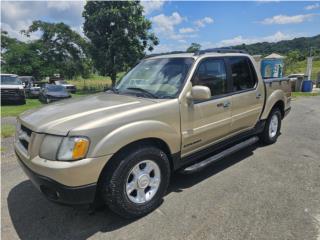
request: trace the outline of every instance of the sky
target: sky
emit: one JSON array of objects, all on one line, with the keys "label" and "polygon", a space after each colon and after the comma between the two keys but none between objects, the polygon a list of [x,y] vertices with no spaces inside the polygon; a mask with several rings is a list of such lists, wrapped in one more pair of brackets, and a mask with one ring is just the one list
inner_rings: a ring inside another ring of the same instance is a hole
[{"label": "sky", "polygon": [[[294,2],[282,1],[260,1],[247,2],[199,1],[142,1],[141,3],[144,7],[144,14],[152,23],[152,28],[160,40],[160,44],[155,48],[154,52],[164,52],[185,50],[193,42],[201,44],[203,49],[236,45],[244,43],[248,44],[262,41],[273,42],[292,39],[298,37],[306,37],[320,34],[320,1],[298,1]],[[83,20],[82,13],[85,2],[81,1],[1,1],[1,28],[7,31],[12,36],[22,40],[28,40],[20,34],[20,30],[27,28],[33,20],[42,20],[52,22],[64,22],[83,35],[82,28]],[[39,36],[35,34],[30,39],[34,39]]]}]

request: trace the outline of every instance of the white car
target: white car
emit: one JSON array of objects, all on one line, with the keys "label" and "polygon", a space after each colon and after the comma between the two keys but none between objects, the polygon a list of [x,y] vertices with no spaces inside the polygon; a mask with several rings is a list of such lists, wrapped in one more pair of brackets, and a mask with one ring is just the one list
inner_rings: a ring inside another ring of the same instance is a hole
[{"label": "white car", "polygon": [[26,103],[25,96],[25,92],[24,87],[22,82],[18,77],[17,75],[13,74],[1,74],[1,82],[0,86],[1,92],[1,102],[25,104]]}]

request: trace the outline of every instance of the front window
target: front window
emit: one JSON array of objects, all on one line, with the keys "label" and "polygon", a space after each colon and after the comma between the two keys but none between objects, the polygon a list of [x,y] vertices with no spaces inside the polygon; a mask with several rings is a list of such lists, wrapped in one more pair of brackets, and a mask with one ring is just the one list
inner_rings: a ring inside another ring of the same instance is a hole
[{"label": "front window", "polygon": [[2,75],[1,78],[1,84],[4,85],[20,85],[22,84],[20,80],[19,81],[18,77],[14,76],[8,76]]},{"label": "front window", "polygon": [[145,97],[164,98],[174,98],[178,94],[182,87],[184,83],[186,77],[188,73],[193,62],[193,58],[160,58],[158,59],[149,59],[145,60],[139,64],[128,73],[123,78],[118,84],[115,89],[119,94],[130,94],[141,95]]},{"label": "front window", "polygon": [[227,75],[224,60],[220,59],[210,58],[202,61],[199,66],[192,80],[192,83],[194,87],[196,85],[205,86],[209,88],[211,92],[211,96],[216,96],[225,94],[228,90],[227,85]]}]

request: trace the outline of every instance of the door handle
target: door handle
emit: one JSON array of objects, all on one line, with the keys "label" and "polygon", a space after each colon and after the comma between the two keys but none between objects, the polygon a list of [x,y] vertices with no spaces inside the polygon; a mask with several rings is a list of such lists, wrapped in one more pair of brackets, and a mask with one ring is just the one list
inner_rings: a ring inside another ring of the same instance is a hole
[{"label": "door handle", "polygon": [[223,107],[225,105],[223,103],[219,103],[218,102],[217,107]]},{"label": "door handle", "polygon": [[260,99],[261,98],[261,94],[259,93],[256,94],[256,99]]},{"label": "door handle", "polygon": [[217,107],[229,108],[228,107],[232,104],[228,101],[226,102],[222,102],[217,104]]},{"label": "door handle", "polygon": [[231,104],[230,102],[224,102],[223,106],[224,108],[228,108]]}]

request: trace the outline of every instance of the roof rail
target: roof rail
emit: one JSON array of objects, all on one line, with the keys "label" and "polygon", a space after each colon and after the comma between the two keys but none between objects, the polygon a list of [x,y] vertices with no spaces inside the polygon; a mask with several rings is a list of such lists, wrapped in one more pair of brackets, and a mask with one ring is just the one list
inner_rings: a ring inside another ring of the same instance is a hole
[{"label": "roof rail", "polygon": [[243,50],[234,49],[230,48],[214,48],[210,49],[200,50],[194,53],[196,54],[193,55],[201,55],[207,53],[215,52],[216,53],[244,53],[246,54],[247,52]]},{"label": "roof rail", "polygon": [[176,54],[187,53],[183,51],[173,51],[171,52],[162,53],[158,53],[147,55],[142,59],[145,59],[158,56],[165,55]]}]

